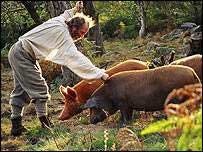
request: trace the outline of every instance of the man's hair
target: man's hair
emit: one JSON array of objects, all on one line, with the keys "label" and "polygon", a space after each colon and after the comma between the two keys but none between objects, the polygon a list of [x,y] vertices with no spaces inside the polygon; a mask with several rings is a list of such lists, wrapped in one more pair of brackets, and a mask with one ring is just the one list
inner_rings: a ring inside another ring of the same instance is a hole
[{"label": "man's hair", "polygon": [[93,19],[91,17],[87,16],[82,13],[76,13],[69,21],[65,21],[65,22],[68,26],[69,27],[75,27],[76,29],[80,29],[83,24],[86,23],[87,23],[89,28],[93,27],[95,25]]}]

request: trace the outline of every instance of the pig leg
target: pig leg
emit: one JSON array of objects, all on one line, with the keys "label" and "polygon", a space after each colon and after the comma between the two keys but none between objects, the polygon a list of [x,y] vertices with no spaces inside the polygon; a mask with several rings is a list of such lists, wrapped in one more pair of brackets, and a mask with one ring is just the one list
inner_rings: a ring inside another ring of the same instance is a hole
[{"label": "pig leg", "polygon": [[121,116],[120,125],[119,123],[120,128],[121,128],[125,127],[128,122],[132,120],[133,113],[133,109],[122,109],[120,110],[121,114]]}]

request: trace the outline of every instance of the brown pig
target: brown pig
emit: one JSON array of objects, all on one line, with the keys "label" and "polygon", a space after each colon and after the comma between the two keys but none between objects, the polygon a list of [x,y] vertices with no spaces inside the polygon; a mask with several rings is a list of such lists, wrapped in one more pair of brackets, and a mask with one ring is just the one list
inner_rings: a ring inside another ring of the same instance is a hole
[{"label": "brown pig", "polygon": [[194,68],[194,70],[202,82],[202,55],[198,54],[194,55],[191,56],[187,57],[186,57],[176,60],[169,64],[172,65],[182,65],[191,67],[193,70]]},{"label": "brown pig", "polygon": [[169,66],[164,66],[153,69],[134,71],[127,71],[118,73],[112,76],[102,85],[96,90],[88,100],[82,109],[90,108],[90,122],[94,124],[102,121],[109,116],[113,114],[119,109],[121,113],[121,126],[124,126],[126,122],[132,119],[133,109],[140,111],[154,111],[163,110],[165,100],[167,96],[172,90],[176,88],[180,88],[187,84],[192,84],[200,81],[197,75],[192,68],[186,66],[176,65],[167,65]]},{"label": "brown pig", "polygon": [[[103,81],[101,80],[90,81],[82,80],[82,81],[78,83],[73,87],[72,88],[68,86],[66,88],[62,86],[61,85],[59,89],[64,98],[65,105],[59,117],[59,120],[66,120],[77,114],[81,112],[83,110],[79,107],[82,105],[86,102],[95,90],[101,85],[102,85]],[[147,63],[137,60],[129,60],[122,62],[111,68],[105,71],[110,76],[116,73],[123,71],[135,70],[139,70],[148,69]]]}]

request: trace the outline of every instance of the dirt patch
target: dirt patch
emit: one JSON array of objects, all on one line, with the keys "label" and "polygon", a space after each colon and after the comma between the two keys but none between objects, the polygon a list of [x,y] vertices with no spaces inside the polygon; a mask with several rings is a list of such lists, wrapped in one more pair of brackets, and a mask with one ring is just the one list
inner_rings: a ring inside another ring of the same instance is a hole
[{"label": "dirt patch", "polygon": [[19,146],[20,147],[22,143],[24,143],[24,141],[22,139],[22,137],[15,137],[9,136],[8,140],[6,141],[1,141],[1,150],[8,151],[15,151],[19,150]]}]

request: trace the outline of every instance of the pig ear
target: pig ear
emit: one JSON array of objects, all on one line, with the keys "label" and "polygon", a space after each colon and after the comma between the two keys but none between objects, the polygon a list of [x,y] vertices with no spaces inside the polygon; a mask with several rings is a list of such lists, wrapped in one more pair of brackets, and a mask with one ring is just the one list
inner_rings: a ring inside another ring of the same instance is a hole
[{"label": "pig ear", "polygon": [[66,90],[67,88],[67,92],[68,96],[69,96],[74,99],[77,97],[77,92],[72,88],[68,86],[67,86]]},{"label": "pig ear", "polygon": [[90,99],[81,107],[83,110],[89,108],[97,108],[98,106],[97,102],[94,100]]},{"label": "pig ear", "polygon": [[67,91],[65,87],[61,85],[59,88],[60,92],[64,97],[65,99],[68,95]]}]

